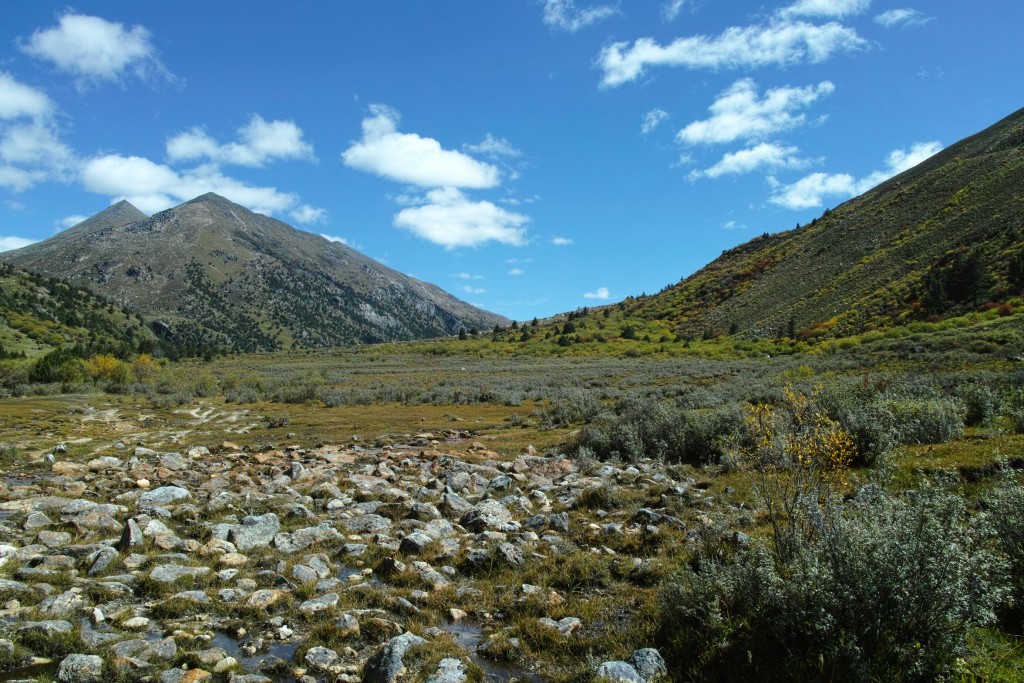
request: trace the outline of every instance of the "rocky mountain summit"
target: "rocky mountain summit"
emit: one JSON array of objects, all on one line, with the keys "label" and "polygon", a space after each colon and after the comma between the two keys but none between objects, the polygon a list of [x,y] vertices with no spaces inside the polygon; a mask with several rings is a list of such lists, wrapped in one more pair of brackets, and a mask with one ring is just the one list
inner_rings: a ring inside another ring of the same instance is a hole
[{"label": "rocky mountain summit", "polygon": [[346,246],[254,212],[211,192],[148,218],[124,200],[48,240],[0,255],[0,260],[90,289],[154,322],[158,332],[183,345],[201,345],[246,351],[328,347],[347,344],[405,340],[450,335],[476,327],[485,331],[509,321],[459,300],[435,286],[397,272]]},{"label": "rocky mountain summit", "polygon": [[[483,675],[497,679],[540,680],[558,664],[551,651],[589,651],[618,629],[593,607],[608,599],[630,600],[629,595],[609,596],[607,588],[614,575],[644,587],[659,570],[649,551],[661,543],[685,546],[699,536],[682,518],[700,509],[697,524],[712,524],[706,493],[681,471],[650,461],[628,466],[581,464],[554,454],[502,458],[477,442],[462,457],[447,451],[445,444],[474,438],[469,432],[439,430],[408,436],[408,445],[290,447],[243,451],[231,443],[192,445],[166,442],[144,446],[118,440],[80,459],[54,451],[49,470],[25,477],[7,475],[0,488],[0,660],[15,678],[47,673],[59,680],[92,681],[115,673],[127,679],[179,683],[185,681],[328,681],[394,683],[407,675],[437,683],[456,683]],[[667,672],[657,649],[639,647],[594,666],[604,680],[652,683]],[[634,618],[626,604],[609,612],[621,620]]]}]

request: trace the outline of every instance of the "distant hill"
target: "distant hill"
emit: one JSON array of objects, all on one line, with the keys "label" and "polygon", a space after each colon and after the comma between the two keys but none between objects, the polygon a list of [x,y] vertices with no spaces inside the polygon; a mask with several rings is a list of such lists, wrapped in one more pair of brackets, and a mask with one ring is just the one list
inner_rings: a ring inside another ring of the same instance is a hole
[{"label": "distant hill", "polygon": [[156,339],[142,320],[87,289],[76,287],[58,279],[27,272],[8,264],[0,264],[0,357],[35,357],[59,347],[76,346],[96,352],[109,352],[121,355],[151,348]]},{"label": "distant hill", "polygon": [[0,255],[0,260],[89,288],[149,319],[157,333],[185,346],[211,346],[242,351],[329,347],[346,344],[404,340],[456,334],[461,327],[489,329],[508,320],[464,303],[435,286],[398,273],[344,245],[296,229],[280,221],[252,212],[211,192],[149,218],[124,201],[47,240]]},{"label": "distant hill", "polygon": [[729,333],[747,337],[837,336],[919,320],[936,320],[1003,301],[1024,291],[1024,113],[1022,109],[982,132],[964,140],[804,226],[783,233],[763,235],[726,252],[704,268],[658,294],[627,301],[622,314],[641,325],[655,322],[688,338]]}]

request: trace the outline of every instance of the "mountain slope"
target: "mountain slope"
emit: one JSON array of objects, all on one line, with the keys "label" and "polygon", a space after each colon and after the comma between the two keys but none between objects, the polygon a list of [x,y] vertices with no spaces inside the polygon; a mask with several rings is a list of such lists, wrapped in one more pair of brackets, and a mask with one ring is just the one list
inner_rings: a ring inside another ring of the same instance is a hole
[{"label": "mountain slope", "polygon": [[730,332],[752,337],[840,335],[922,319],[938,319],[1010,297],[1024,290],[1024,113],[1023,109],[978,134],[953,145],[914,168],[845,203],[806,226],[774,235],[766,234],[727,252],[704,268],[658,294],[629,302],[628,313],[639,321],[665,320],[686,337]]},{"label": "mountain slope", "polygon": [[73,286],[61,280],[28,272],[7,264],[0,264],[0,358],[17,355],[36,356],[59,347],[77,345],[98,352],[130,353],[138,350],[143,342],[155,342],[155,337],[143,321],[86,289]]},{"label": "mountain slope", "polygon": [[468,305],[432,285],[407,277],[349,248],[250,211],[215,194],[207,194],[141,221],[125,201],[46,241],[0,255],[2,259],[30,270],[62,277],[91,289],[154,320],[158,332],[185,344],[205,344],[240,350],[325,347],[358,342],[392,341],[454,334],[461,327],[490,328],[507,320]]}]

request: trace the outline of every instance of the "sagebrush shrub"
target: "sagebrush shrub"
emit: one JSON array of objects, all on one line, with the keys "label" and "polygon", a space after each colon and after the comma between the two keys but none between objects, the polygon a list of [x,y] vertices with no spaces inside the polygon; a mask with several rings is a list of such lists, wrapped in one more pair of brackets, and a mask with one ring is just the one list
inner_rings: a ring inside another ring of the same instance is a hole
[{"label": "sagebrush shrub", "polygon": [[983,543],[983,537],[968,520],[962,500],[952,494],[926,489],[904,499],[879,493],[863,501],[829,506],[816,537],[802,538],[787,561],[758,542],[722,558],[702,558],[663,586],[661,636],[665,653],[694,680],[835,681],[930,681],[941,677],[964,649],[969,628],[992,623],[1007,590],[1001,581],[1004,562]]}]

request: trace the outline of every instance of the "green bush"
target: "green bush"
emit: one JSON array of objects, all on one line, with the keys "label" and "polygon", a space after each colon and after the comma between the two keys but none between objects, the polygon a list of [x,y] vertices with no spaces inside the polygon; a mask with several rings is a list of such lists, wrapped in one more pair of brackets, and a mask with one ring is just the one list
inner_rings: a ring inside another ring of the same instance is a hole
[{"label": "green bush", "polygon": [[972,626],[990,624],[1007,592],[1001,580],[1004,562],[983,544],[983,536],[968,522],[962,499],[944,492],[925,489],[903,500],[876,493],[866,500],[826,508],[816,538],[804,539],[790,561],[783,562],[763,544],[755,543],[719,557],[701,557],[666,584],[662,591],[661,646],[676,668],[701,681],[932,681],[942,677],[964,651],[966,635]]},{"label": "green bush", "polygon": [[724,452],[726,443],[742,428],[743,416],[735,404],[708,410],[694,410],[678,408],[662,402],[649,399],[623,402],[614,415],[603,416],[582,430],[577,439],[577,447],[604,459],[617,456],[631,460],[647,457],[651,457],[677,462],[681,461],[702,463],[717,462]]},{"label": "green bush", "polygon": [[949,398],[930,398],[928,399],[894,399],[883,401],[881,405],[893,415],[898,442],[905,444],[937,444],[961,438],[964,432],[964,423],[966,410],[962,402]]},{"label": "green bush", "polygon": [[1009,477],[1002,486],[995,489],[989,496],[987,502],[991,510],[991,520],[996,541],[999,548],[1008,560],[1011,589],[1011,601],[1004,610],[1004,619],[1017,634],[1024,625],[1024,488],[1016,478]]},{"label": "green bush", "polygon": [[988,426],[1000,411],[1001,407],[1001,402],[996,392],[986,385],[972,383],[962,385],[955,390],[956,397],[963,402],[965,410],[965,424],[969,426]]},{"label": "green bush", "polygon": [[829,417],[839,423],[853,438],[858,454],[860,464],[871,466],[878,464],[897,444],[899,436],[895,417],[889,408],[872,396],[870,390],[833,385],[823,389],[819,396],[819,402]]}]

